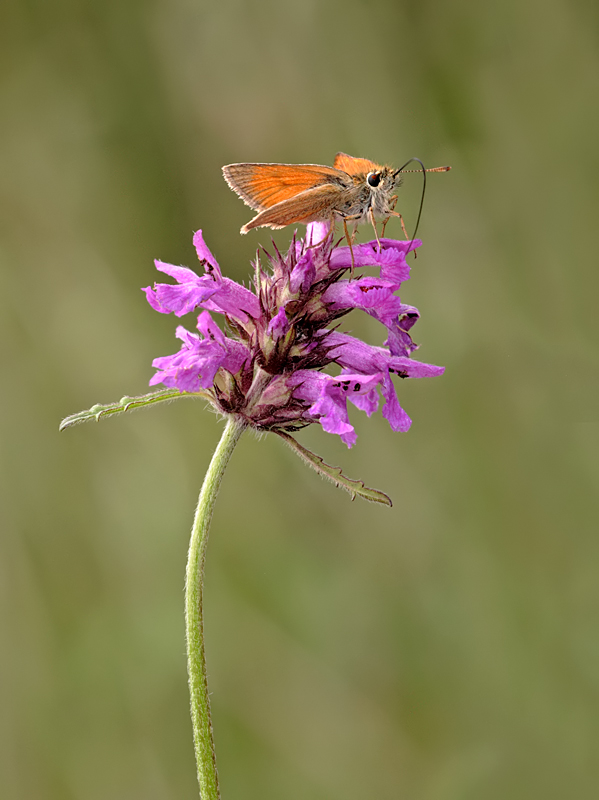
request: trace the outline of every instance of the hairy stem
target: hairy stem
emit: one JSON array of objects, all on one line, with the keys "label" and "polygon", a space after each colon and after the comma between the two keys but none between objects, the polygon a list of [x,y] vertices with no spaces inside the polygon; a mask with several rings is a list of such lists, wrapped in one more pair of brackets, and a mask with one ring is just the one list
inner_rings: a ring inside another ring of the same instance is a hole
[{"label": "hairy stem", "polygon": [[205,658],[203,616],[203,587],[205,558],[210,524],[216,499],[222,478],[231,455],[245,427],[244,423],[230,416],[207,472],[199,497],[191,534],[186,575],[185,606],[189,686],[190,690],[191,712],[200,796],[204,800],[219,800],[220,796],[213,738]]}]

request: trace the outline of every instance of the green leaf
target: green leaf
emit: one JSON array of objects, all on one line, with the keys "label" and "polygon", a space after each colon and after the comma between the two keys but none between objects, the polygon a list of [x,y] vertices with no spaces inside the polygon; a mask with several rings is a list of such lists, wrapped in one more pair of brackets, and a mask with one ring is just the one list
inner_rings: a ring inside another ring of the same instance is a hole
[{"label": "green leaf", "polygon": [[101,417],[118,414],[159,403],[177,399],[183,397],[202,397],[206,399],[211,399],[209,392],[181,392],[177,389],[170,388],[135,397],[124,396],[121,400],[108,404],[97,404],[88,409],[69,416],[61,422],[59,429],[61,431],[74,425],[90,420],[99,421]]},{"label": "green leaf", "polygon": [[341,468],[327,465],[321,457],[308,450],[300,444],[290,435],[281,431],[275,431],[307,465],[311,467],[322,476],[332,481],[335,485],[348,491],[352,496],[352,501],[357,495],[369,501],[382,503],[392,507],[392,501],[385,493],[366,487],[363,481],[350,479],[343,475]]}]

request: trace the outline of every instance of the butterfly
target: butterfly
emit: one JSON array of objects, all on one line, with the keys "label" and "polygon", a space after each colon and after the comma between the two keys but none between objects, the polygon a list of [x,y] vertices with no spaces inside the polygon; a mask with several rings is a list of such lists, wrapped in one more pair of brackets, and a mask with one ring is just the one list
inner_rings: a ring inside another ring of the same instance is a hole
[{"label": "butterfly", "polygon": [[[399,169],[381,165],[364,158],[356,158],[340,152],[335,157],[333,167],[313,164],[241,163],[223,166],[223,174],[230,188],[240,196],[248,206],[259,213],[241,228],[242,235],[257,227],[283,228],[294,223],[327,222],[334,224],[337,219],[341,219],[350,249],[358,224],[368,220],[372,225],[380,248],[377,222],[382,221],[382,238],[389,217],[400,217],[404,234],[408,237],[401,214],[395,211],[398,196],[393,192],[402,183],[401,175],[407,171],[420,171],[426,180],[426,172],[442,172],[450,170],[448,166],[426,169],[419,159],[411,159]],[[413,160],[421,164],[420,170],[404,170]],[[347,225],[348,221],[354,223],[351,239]],[[423,191],[420,212],[424,195]]]}]

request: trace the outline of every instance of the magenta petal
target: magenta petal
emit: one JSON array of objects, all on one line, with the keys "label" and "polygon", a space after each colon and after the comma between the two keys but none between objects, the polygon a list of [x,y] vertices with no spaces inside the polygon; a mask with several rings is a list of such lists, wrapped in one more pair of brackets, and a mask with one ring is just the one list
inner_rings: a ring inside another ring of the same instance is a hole
[{"label": "magenta petal", "polygon": [[402,306],[401,299],[393,292],[400,287],[398,283],[383,278],[366,277],[351,281],[339,281],[328,288],[323,295],[323,301],[330,304],[331,309],[360,308],[387,326],[395,324]]},{"label": "magenta petal", "polygon": [[413,306],[402,304],[399,310],[397,325],[404,331],[409,331],[417,321],[420,316],[418,309]]},{"label": "magenta petal", "polygon": [[349,422],[345,403],[340,402],[338,396],[333,396],[328,387],[326,387],[320,396],[309,409],[310,414],[320,418],[320,422],[324,430],[331,433],[342,434],[353,431],[353,427]]},{"label": "magenta petal", "polygon": [[165,284],[156,284],[154,288],[155,302],[151,301],[151,295],[146,289],[146,296],[153,308],[164,313],[172,312],[179,317],[191,312],[203,304],[214,294],[218,291],[218,287],[213,281],[209,281],[207,285],[188,285],[184,286]]},{"label": "magenta petal", "polygon": [[308,249],[301,255],[291,273],[289,283],[289,289],[292,295],[302,292],[307,292],[314,281],[316,273],[312,249]]},{"label": "magenta petal", "polygon": [[329,234],[331,228],[331,224],[327,222],[314,222],[307,224],[305,241],[308,246],[312,247],[323,242]]},{"label": "magenta petal", "polygon": [[369,395],[383,377],[379,374],[373,376],[357,375],[345,373],[337,378],[323,373],[315,373],[308,370],[303,370],[298,372],[290,378],[289,385],[297,387],[294,392],[294,396],[312,403],[307,412],[312,416],[317,417],[324,430],[328,432],[340,435],[345,444],[350,447],[355,443],[356,437],[353,427],[349,421],[347,410],[347,398],[353,401],[358,394]]},{"label": "magenta petal", "polygon": [[[413,243],[389,239],[382,239],[380,252],[376,241],[353,246],[355,267],[377,266],[381,267],[381,277],[397,281],[399,283],[409,278],[410,268],[406,261],[406,254],[422,244],[416,239]],[[349,247],[337,247],[331,255],[331,269],[351,268],[351,255]]]},{"label": "magenta petal", "polygon": [[383,380],[381,390],[386,402],[383,408],[382,414],[388,421],[393,431],[407,431],[411,425],[411,419],[401,407],[399,403],[393,383],[388,373],[387,373]]},{"label": "magenta petal", "polygon": [[204,279],[191,269],[186,267],[178,266],[163,262],[156,258],[154,262],[156,269],[174,278],[178,283],[183,285],[190,284],[195,284]]},{"label": "magenta petal", "polygon": [[204,310],[198,317],[197,328],[204,338],[218,343],[219,345],[224,346],[225,341],[225,337],[219,326],[214,322],[209,312]]},{"label": "magenta petal", "polygon": [[394,327],[388,327],[388,337],[384,343],[388,348],[391,354],[395,356],[408,356],[418,348],[408,333],[396,326]]},{"label": "magenta petal", "polygon": [[396,373],[402,377],[415,378],[436,377],[441,375],[446,371],[444,367],[429,364],[417,361],[407,357],[395,357],[391,356],[389,360],[389,370]]},{"label": "magenta petal", "polygon": [[267,332],[276,339],[286,334],[289,329],[289,322],[283,307],[278,310],[276,315],[271,320],[268,325]]},{"label": "magenta petal", "polygon": [[375,373],[389,369],[390,355],[386,349],[370,345],[348,334],[337,332],[333,332],[328,336],[327,341],[331,347],[330,355],[336,362],[349,371],[358,371],[365,374]]},{"label": "magenta petal", "polygon": [[413,251],[423,244],[419,239],[412,242],[405,240],[381,239],[381,243],[383,251],[383,256],[379,263],[381,268],[380,275],[385,278],[402,282],[410,278],[410,265],[406,262],[406,257],[408,253]]},{"label": "magenta petal", "polygon": [[202,231],[198,230],[194,235],[193,239],[193,243],[196,249],[197,256],[201,263],[205,266],[206,272],[214,272],[221,278],[221,272],[218,263],[205,243],[203,238]]},{"label": "magenta petal", "polygon": [[146,299],[153,309],[161,313],[170,313],[169,310],[162,307],[156,294],[153,287],[148,286],[141,289],[146,294]]},{"label": "magenta petal", "polygon": [[224,367],[233,374],[237,372],[250,355],[247,349],[240,343],[226,338],[211,318],[209,312],[203,312],[198,319],[198,327],[205,338],[191,333],[181,326],[177,328],[176,335],[183,343],[179,353],[154,359],[153,366],[160,371],[151,379],[150,384],[162,383],[167,386],[177,388],[181,391],[195,392],[202,388],[211,388],[218,368]]},{"label": "magenta petal", "polygon": [[366,413],[368,417],[378,410],[379,402],[379,396],[376,388],[372,388],[371,391],[365,394],[351,394],[348,398],[353,405]]},{"label": "magenta petal", "polygon": [[202,305],[208,310],[227,315],[243,324],[247,323],[249,317],[256,319],[260,318],[261,312],[260,303],[258,297],[248,289],[232,280],[224,277],[218,291]]},{"label": "magenta petal", "polygon": [[351,431],[344,433],[340,434],[340,437],[344,444],[350,449],[353,447],[357,440],[357,435],[352,427]]},{"label": "magenta petal", "polygon": [[[381,245],[384,250],[391,249],[406,256],[410,252],[411,252],[422,246],[422,241],[419,239],[410,240],[406,239],[402,240],[387,238],[380,239]],[[376,242],[370,242],[370,244],[376,247]]]},{"label": "magenta petal", "polygon": [[148,287],[144,289],[148,301],[153,308],[162,313],[173,313],[177,316],[182,316],[194,310],[219,290],[220,284],[217,276],[205,275],[201,277],[188,268],[174,266],[157,260],[155,264],[158,269],[177,280],[178,284],[155,284],[154,288]]}]

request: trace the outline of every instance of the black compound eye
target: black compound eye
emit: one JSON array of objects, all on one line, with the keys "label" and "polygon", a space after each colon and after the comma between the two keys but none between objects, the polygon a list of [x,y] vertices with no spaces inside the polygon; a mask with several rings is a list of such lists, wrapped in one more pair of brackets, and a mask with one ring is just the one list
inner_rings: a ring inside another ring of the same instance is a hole
[{"label": "black compound eye", "polygon": [[376,187],[379,185],[381,176],[380,177],[380,173],[372,172],[367,175],[367,183],[372,187]]}]

